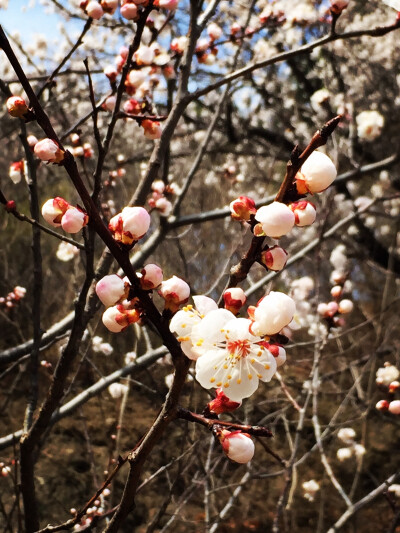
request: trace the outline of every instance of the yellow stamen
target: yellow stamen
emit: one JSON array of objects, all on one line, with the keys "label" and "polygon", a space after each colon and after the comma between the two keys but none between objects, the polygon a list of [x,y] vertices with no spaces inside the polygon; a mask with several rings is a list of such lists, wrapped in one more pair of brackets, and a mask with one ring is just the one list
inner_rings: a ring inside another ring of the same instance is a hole
[{"label": "yellow stamen", "polygon": [[250,381],[253,377],[252,374],[248,374],[248,378]]}]

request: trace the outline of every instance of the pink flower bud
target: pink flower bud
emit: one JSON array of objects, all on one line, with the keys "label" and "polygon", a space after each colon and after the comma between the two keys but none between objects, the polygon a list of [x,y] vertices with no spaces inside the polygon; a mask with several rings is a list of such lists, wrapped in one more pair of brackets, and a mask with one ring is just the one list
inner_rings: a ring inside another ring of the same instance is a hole
[{"label": "pink flower bud", "polygon": [[48,138],[46,138],[37,142],[34,148],[34,152],[37,157],[43,161],[51,163],[60,163],[64,158],[65,152],[59,148],[58,144],[54,141]]},{"label": "pink flower bud", "polygon": [[217,23],[212,23],[208,26],[207,30],[208,36],[209,34],[210,39],[214,41],[220,38],[221,38],[223,32],[222,31],[221,27],[216,24]]},{"label": "pink flower bud", "polygon": [[174,276],[166,281],[163,281],[159,290],[159,294],[165,299],[165,308],[170,310],[174,312],[177,311],[180,305],[186,303],[189,297],[190,293],[190,288],[188,284],[183,280],[177,277],[178,276]]},{"label": "pink flower bud", "polygon": [[158,5],[158,7],[172,11],[176,10],[177,7],[179,3],[179,0],[156,0],[154,3],[154,5]]},{"label": "pink flower bud", "polygon": [[271,344],[267,342],[264,341],[260,343],[263,346],[274,356],[277,366],[278,367],[282,366],[286,361],[286,352],[284,348],[280,345],[278,344]]},{"label": "pink flower bud", "polygon": [[277,333],[283,328],[289,324],[293,318],[296,308],[295,303],[292,298],[281,292],[277,292],[271,291],[268,295],[262,298],[258,303],[256,307],[250,310],[249,315],[252,322],[251,329],[251,333],[255,335],[273,335]]},{"label": "pink flower bud", "polygon": [[178,54],[183,54],[187,46],[188,42],[188,38],[185,36],[181,36],[179,37],[175,37],[171,42],[170,46],[171,50],[177,53]]},{"label": "pink flower bud", "polygon": [[338,312],[342,314],[346,314],[351,312],[353,310],[354,306],[353,302],[351,300],[347,299],[344,299],[339,302]]},{"label": "pink flower bud", "polygon": [[317,311],[322,317],[327,318],[333,317],[338,311],[338,305],[336,302],[332,301],[327,304],[326,303],[322,303],[318,305]]},{"label": "pink flower bud", "polygon": [[[394,381],[389,384],[389,393],[395,393],[400,387],[400,382],[398,381]],[[15,288],[14,291],[15,293]]]},{"label": "pink flower bud", "polygon": [[96,20],[99,20],[104,14],[102,7],[97,1],[93,0],[87,4],[86,8],[86,12],[88,16]]},{"label": "pink flower bud", "polygon": [[165,189],[165,185],[164,181],[160,180],[154,180],[151,186],[152,191],[153,191],[159,194],[163,194],[163,193]]},{"label": "pink flower bud", "polygon": [[227,430],[223,430],[219,437],[223,450],[227,457],[233,461],[241,464],[248,463],[253,458],[255,449],[254,444],[249,435],[238,431],[231,432]]},{"label": "pink flower bud", "polygon": [[302,166],[300,171],[296,176],[296,184],[299,194],[314,193],[322,192],[329,187],[336,177],[337,173],[336,167],[328,156],[318,151],[314,151],[308,158]]},{"label": "pink flower bud", "polygon": [[116,80],[118,75],[118,71],[112,66],[108,66],[104,68],[104,73],[111,83],[114,83]]},{"label": "pink flower bud", "polygon": [[[265,235],[274,238],[279,238],[289,232],[293,228],[295,221],[295,215],[287,205],[279,202],[274,202],[268,206],[264,206],[257,210],[255,218],[259,223],[254,229],[255,235]],[[261,226],[261,229],[257,228],[257,226]]]},{"label": "pink flower bud", "polygon": [[162,133],[162,129],[159,122],[147,119],[146,119],[141,122],[141,126],[143,127],[145,137],[153,140],[158,139],[160,138]]},{"label": "pink flower bud", "polygon": [[400,415],[400,400],[395,400],[389,403],[388,411],[393,414],[396,415]]},{"label": "pink flower bud", "polygon": [[122,17],[126,18],[128,20],[132,20],[136,18],[137,16],[137,7],[135,4],[131,3],[130,4],[126,4],[121,7],[120,10]]},{"label": "pink flower bud", "polygon": [[116,101],[116,96],[114,95],[110,95],[112,96],[108,96],[105,101],[102,105],[103,108],[108,111],[111,112],[115,109]]},{"label": "pink flower bud", "polygon": [[70,206],[64,199],[60,197],[55,197],[57,198],[47,200],[42,207],[42,215],[45,220],[51,225],[55,227],[61,226],[61,220],[63,216],[66,212]]},{"label": "pink flower bud", "polygon": [[25,101],[22,97],[18,96],[13,96],[8,98],[6,104],[7,110],[10,116],[17,118],[22,118],[28,111],[28,107]]},{"label": "pink flower bud", "polygon": [[93,157],[94,153],[92,146],[91,147],[90,143],[84,143],[83,148],[83,154],[86,159]]},{"label": "pink flower bud", "polygon": [[332,13],[337,14],[335,15],[340,15],[343,10],[346,9],[349,3],[349,0],[330,0],[331,9]]},{"label": "pink flower bud", "polygon": [[27,141],[29,145],[29,147],[31,148],[32,152],[34,148],[38,141],[38,140],[35,135],[30,135],[27,137]]},{"label": "pink flower bud", "polygon": [[127,298],[129,291],[130,287],[129,283],[125,281],[115,274],[104,276],[96,285],[96,293],[99,298],[103,304],[107,307],[112,306],[124,299]]},{"label": "pink flower bud", "polygon": [[18,184],[21,180],[24,170],[25,164],[23,160],[15,162],[14,162],[10,165],[9,170],[9,176],[12,181],[14,184]]},{"label": "pink flower bud", "polygon": [[377,410],[384,411],[388,410],[389,406],[389,402],[385,400],[381,400],[377,402],[376,407]]},{"label": "pink flower bud", "polygon": [[295,216],[295,224],[300,227],[311,225],[315,221],[316,217],[316,210],[315,206],[311,202],[305,201],[299,201],[294,203],[289,206],[292,210]]},{"label": "pink flower bud", "polygon": [[120,214],[115,216],[110,220],[109,227],[110,231],[113,233],[114,239],[129,245],[143,237],[149,228],[151,219],[149,214],[143,207],[125,207]]},{"label": "pink flower bud", "polygon": [[231,217],[236,220],[249,221],[251,215],[254,215],[257,211],[254,200],[248,197],[244,196],[240,196],[240,197],[231,202],[230,205]]},{"label": "pink flower bud", "polygon": [[157,287],[162,283],[163,279],[163,271],[158,265],[154,264],[148,264],[143,268],[141,272],[142,276],[140,279],[140,283],[143,289],[147,290],[151,290]]},{"label": "pink flower bud", "polygon": [[262,252],[261,253],[261,262],[269,269],[273,271],[281,271],[285,266],[287,261],[288,255],[284,249],[276,245]]},{"label": "pink flower bud", "polygon": [[146,80],[147,76],[143,71],[139,70],[131,70],[128,74],[125,84],[126,86],[137,89],[138,88],[142,85],[145,80]]},{"label": "pink flower bud", "polygon": [[342,286],[338,285],[335,285],[331,290],[331,296],[336,299],[339,298],[340,298],[341,295],[343,290]]},{"label": "pink flower bud", "polygon": [[244,292],[241,288],[237,287],[235,288],[230,288],[225,291],[223,295],[225,309],[230,310],[233,314],[237,314],[245,303],[247,298]]},{"label": "pink flower bud", "polygon": [[221,388],[216,389],[216,398],[207,404],[208,409],[210,412],[218,415],[224,413],[233,411],[240,407],[242,402],[235,402],[229,399],[225,394]]},{"label": "pink flower bud", "polygon": [[153,63],[155,55],[154,50],[147,46],[143,45],[135,52],[134,56],[137,64],[140,65],[150,65]]},{"label": "pink flower bud", "polygon": [[141,104],[136,100],[132,98],[130,99],[124,103],[123,108],[124,112],[126,113],[135,115],[140,114],[141,110]]},{"label": "pink flower bud", "polygon": [[242,28],[239,23],[235,22],[234,22],[231,27],[230,32],[231,35],[234,36],[242,30]]},{"label": "pink flower bud", "polygon": [[159,211],[160,215],[164,217],[168,217],[171,213],[173,208],[172,204],[168,199],[163,196],[155,201],[154,207]]},{"label": "pink flower bud", "polygon": [[130,324],[138,321],[140,317],[139,311],[135,309],[131,310],[127,310],[123,305],[115,305],[117,306],[109,307],[103,314],[102,319],[103,323],[108,330],[115,333],[120,332],[127,328]]},{"label": "pink flower bud", "polygon": [[113,15],[116,10],[118,6],[118,0],[101,0],[100,4],[104,12]]},{"label": "pink flower bud", "polygon": [[77,233],[87,224],[88,220],[88,215],[83,211],[77,207],[69,206],[69,207],[63,216],[61,220],[61,225],[64,231],[68,233]]}]

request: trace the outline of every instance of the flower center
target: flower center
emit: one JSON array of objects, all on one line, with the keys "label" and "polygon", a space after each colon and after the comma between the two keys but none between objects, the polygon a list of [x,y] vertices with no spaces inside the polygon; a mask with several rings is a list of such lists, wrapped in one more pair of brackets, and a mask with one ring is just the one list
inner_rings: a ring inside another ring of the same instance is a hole
[{"label": "flower center", "polygon": [[243,358],[247,356],[250,352],[250,342],[247,340],[235,340],[237,341],[233,341],[227,342],[226,348],[229,354],[233,356],[235,356],[239,358]]}]

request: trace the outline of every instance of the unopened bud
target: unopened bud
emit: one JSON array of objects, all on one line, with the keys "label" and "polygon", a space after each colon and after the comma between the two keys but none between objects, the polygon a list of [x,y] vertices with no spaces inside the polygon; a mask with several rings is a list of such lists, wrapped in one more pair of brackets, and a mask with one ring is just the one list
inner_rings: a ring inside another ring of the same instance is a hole
[{"label": "unopened bud", "polygon": [[236,220],[249,221],[251,216],[255,214],[257,211],[254,200],[246,196],[240,196],[240,197],[231,202],[230,205],[231,217]]},{"label": "unopened bud", "polygon": [[151,290],[157,287],[162,283],[163,279],[163,271],[158,265],[154,264],[148,264],[143,268],[141,272],[142,276],[140,279],[140,283],[143,289],[147,290]]},{"label": "unopened bud", "polygon": [[129,283],[125,281],[115,274],[104,276],[96,285],[96,293],[99,298],[104,305],[108,307],[114,305],[118,302],[128,297],[130,287]]},{"label": "unopened bud", "polygon": [[346,9],[349,3],[349,0],[330,0],[330,8],[333,14],[340,15],[344,9]]},{"label": "unopened bud", "polygon": [[104,14],[102,7],[97,1],[93,0],[91,2],[90,0],[86,7],[86,12],[88,16],[96,20],[99,20]]},{"label": "unopened bud", "polygon": [[331,290],[330,292],[332,297],[336,299],[340,298],[341,295],[343,290],[342,286],[338,285],[335,285]]},{"label": "unopened bud", "polygon": [[396,415],[400,415],[400,400],[395,400],[389,403],[388,411],[393,414]]},{"label": "unopened bud", "polygon": [[264,206],[257,210],[255,218],[260,224],[257,224],[254,229],[255,235],[260,236],[265,235],[274,238],[279,238],[289,232],[293,228],[295,221],[295,215],[287,205],[279,202],[274,202],[268,206]]},{"label": "unopened bud", "polygon": [[237,314],[245,303],[247,299],[245,294],[243,290],[238,287],[230,288],[225,291],[223,295],[225,309],[230,310],[233,314]]},{"label": "unopened bud", "polygon": [[132,20],[136,18],[137,16],[137,7],[134,3],[130,3],[122,6],[121,6],[120,10],[122,17],[126,18],[128,20]]},{"label": "unopened bud", "polygon": [[309,226],[315,221],[316,217],[316,210],[315,206],[311,202],[305,201],[299,201],[294,203],[289,206],[292,210],[295,216],[295,224],[300,227]]},{"label": "unopened bud", "polygon": [[347,299],[344,299],[339,302],[338,312],[342,314],[346,314],[351,312],[353,310],[354,306],[353,302],[351,300]]},{"label": "unopened bud", "polygon": [[76,233],[80,231],[88,222],[89,217],[86,212],[77,207],[69,206],[69,207],[63,216],[61,220],[61,225],[64,231],[68,233]]},{"label": "unopened bud", "polygon": [[141,122],[141,126],[143,127],[145,137],[154,140],[161,138],[162,130],[160,123],[158,121],[148,120],[150,119],[146,119]]},{"label": "unopened bud", "polygon": [[389,384],[389,393],[395,393],[400,387],[400,382],[398,381],[394,381]]},{"label": "unopened bud", "polygon": [[109,331],[116,333],[122,331],[127,328],[130,324],[138,321],[140,317],[139,311],[135,309],[131,310],[127,310],[123,305],[115,305],[117,306],[109,307],[103,314],[102,319],[103,323]]},{"label": "unopened bud", "polygon": [[288,255],[286,251],[281,247],[276,245],[262,252],[261,253],[261,262],[269,269],[273,271],[281,271],[285,266],[287,261]]},{"label": "unopened bud", "polygon": [[314,193],[318,193],[323,191],[329,187],[336,177],[337,173],[336,167],[328,156],[318,151],[314,151],[305,162],[296,176],[296,184],[299,194]]},{"label": "unopened bud", "polygon": [[228,458],[235,462],[242,464],[248,463],[253,458],[255,449],[254,444],[249,435],[238,431],[231,432],[227,430],[222,430],[219,437],[224,452]]},{"label": "unopened bud", "polygon": [[13,96],[8,98],[6,104],[7,110],[10,116],[17,118],[22,118],[28,111],[28,107],[25,101],[22,97],[18,96]]},{"label": "unopened bud", "polygon": [[165,299],[165,308],[175,312],[178,310],[180,305],[186,303],[190,295],[190,288],[188,284],[183,280],[177,277],[178,276],[174,276],[166,281],[163,281],[159,290],[159,294]]},{"label": "unopened bud", "polygon": [[42,215],[45,220],[51,225],[55,227],[60,227],[62,218],[70,206],[70,204],[60,197],[55,197],[57,198],[47,200],[42,207]]},{"label": "unopened bud", "polygon": [[385,400],[379,400],[376,405],[376,409],[382,411],[387,411],[389,407],[389,402]]}]

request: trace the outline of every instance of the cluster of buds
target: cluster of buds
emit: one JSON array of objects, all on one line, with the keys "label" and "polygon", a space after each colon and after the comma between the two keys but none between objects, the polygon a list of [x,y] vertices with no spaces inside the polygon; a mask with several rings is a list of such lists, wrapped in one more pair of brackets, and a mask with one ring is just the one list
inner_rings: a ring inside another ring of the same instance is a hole
[{"label": "cluster of buds", "polygon": [[260,14],[259,19],[260,23],[264,26],[268,24],[268,26],[277,26],[282,25],[286,20],[285,12],[275,6],[271,5],[266,5]]},{"label": "cluster of buds", "polygon": [[37,142],[34,147],[34,154],[41,160],[45,162],[50,163],[58,164],[62,162],[65,156],[65,152],[60,148],[56,142],[49,138],[45,138]]},{"label": "cluster of buds", "polygon": [[0,297],[0,306],[4,307],[7,311],[8,310],[15,307],[18,302],[23,298],[24,298],[26,294],[26,290],[25,288],[20,286],[16,286],[15,288],[4,297]]},{"label": "cluster of buds", "polygon": [[304,498],[310,502],[313,502],[317,493],[320,489],[320,486],[318,482],[313,479],[302,483],[302,487],[304,491],[304,495],[303,493]]},{"label": "cluster of buds", "polygon": [[89,217],[83,209],[70,205],[67,201],[60,197],[55,197],[57,198],[47,200],[42,207],[42,216],[48,223],[54,227],[62,227],[62,229],[68,233],[78,233],[88,222]]},{"label": "cluster of buds", "polygon": [[92,339],[92,350],[96,353],[102,353],[105,355],[111,355],[113,352],[113,348],[109,343],[105,342],[104,341],[102,337],[98,336],[94,336]]},{"label": "cluster of buds", "polygon": [[172,208],[172,204],[171,200],[174,195],[179,194],[179,189],[175,183],[170,183],[166,184],[161,180],[155,180],[152,184],[151,188],[152,192],[148,200],[148,203],[151,208],[157,210],[162,217],[167,217],[171,214]]},{"label": "cluster of buds", "polygon": [[[105,513],[105,509],[104,505],[105,503],[104,499],[108,497],[111,493],[110,488],[105,488],[102,492],[101,496],[93,502],[93,506],[89,507],[86,511],[86,515],[78,522],[74,526],[73,530],[76,532],[88,530],[88,529],[95,524],[92,524],[93,520],[96,516],[101,516]],[[74,508],[70,508],[70,513],[73,517],[77,517],[77,510]],[[108,471],[103,474],[107,475]]]},{"label": "cluster of buds", "polygon": [[241,431],[217,430],[216,433],[219,440],[222,446],[222,448],[227,457],[232,461],[240,464],[244,464],[250,462],[254,455],[255,448],[254,443],[250,436],[246,433],[242,433]]},{"label": "cluster of buds", "polygon": [[[352,285],[346,280],[347,274],[342,270],[333,270],[331,277],[331,282],[334,284],[330,291],[332,299],[328,302],[318,304],[317,311],[320,316],[327,321],[328,326],[333,327],[343,327],[345,323],[344,315],[351,313],[353,311],[354,307],[353,301],[348,298],[343,298],[343,293],[346,292],[346,288],[347,284]],[[331,259],[334,258],[335,249],[332,254]]]},{"label": "cluster of buds", "polygon": [[112,217],[109,223],[109,229],[115,240],[125,245],[131,246],[145,235],[149,228],[151,220],[148,212],[143,207],[125,207],[122,212]]},{"label": "cluster of buds", "polygon": [[347,460],[353,457],[356,457],[356,459],[360,459],[366,452],[365,447],[355,441],[356,434],[353,428],[347,428],[340,429],[337,436],[346,446],[337,450],[337,457],[340,462]]},{"label": "cluster of buds", "polygon": [[72,145],[70,152],[76,157],[87,159],[93,158],[94,153],[93,149],[90,143],[86,142],[87,143],[82,143],[79,133],[72,133],[70,138]]},{"label": "cluster of buds", "polygon": [[123,397],[128,391],[128,386],[120,383],[112,383],[108,388],[109,393],[113,399],[118,399]]},{"label": "cluster of buds", "polygon": [[395,395],[400,389],[400,383],[398,380],[400,376],[400,371],[393,365],[387,362],[386,362],[383,367],[378,369],[376,373],[376,383],[382,390],[386,391],[387,399],[382,399],[376,404],[376,408],[381,411],[387,411],[395,415],[400,415],[400,400],[394,400]]}]

